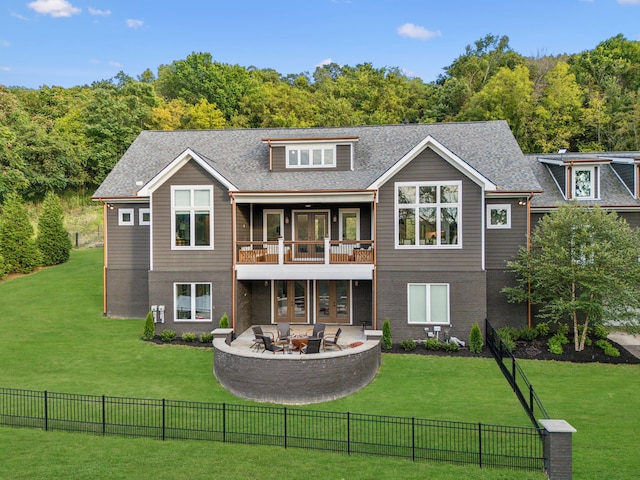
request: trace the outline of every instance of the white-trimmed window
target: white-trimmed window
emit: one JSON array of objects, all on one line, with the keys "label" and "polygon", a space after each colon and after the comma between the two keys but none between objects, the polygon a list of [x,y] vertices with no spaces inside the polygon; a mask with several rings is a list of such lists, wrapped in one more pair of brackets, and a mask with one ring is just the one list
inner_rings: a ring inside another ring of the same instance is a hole
[{"label": "white-trimmed window", "polygon": [[134,219],[134,209],[130,208],[119,208],[118,211],[118,225],[123,226],[129,226],[134,225],[135,220]]},{"label": "white-trimmed window", "polygon": [[461,211],[461,182],[400,182],[395,184],[396,238],[396,248],[410,248],[461,247],[460,231]]},{"label": "white-trimmed window", "polygon": [[268,209],[263,211],[263,241],[278,241],[279,238],[284,236],[284,210],[280,209]]},{"label": "white-trimmed window", "polygon": [[511,204],[496,204],[494,205],[487,205],[486,209],[487,213],[487,228],[492,229],[507,229],[511,228]]},{"label": "white-trimmed window", "polygon": [[171,186],[172,202],[172,244],[174,248],[213,249],[213,186]]},{"label": "white-trimmed window", "polygon": [[150,208],[140,208],[139,211],[139,225],[150,225],[151,221],[151,217]]},{"label": "white-trimmed window", "polygon": [[587,167],[573,167],[572,173],[573,199],[593,200],[599,198],[598,187],[598,168],[594,166]]},{"label": "white-trimmed window", "polygon": [[339,240],[345,241],[354,240],[360,240],[360,209],[339,209]]},{"label": "white-trimmed window", "polygon": [[324,168],[336,166],[336,146],[324,144],[306,144],[304,145],[294,145],[286,147],[286,164],[287,168]]},{"label": "white-trimmed window", "polygon": [[212,287],[211,283],[174,283],[175,313],[175,322],[188,321],[212,322],[212,302],[211,291]]},{"label": "white-trimmed window", "polygon": [[408,302],[408,323],[413,324],[441,324],[450,325],[449,304],[449,284],[409,283],[407,292]]}]

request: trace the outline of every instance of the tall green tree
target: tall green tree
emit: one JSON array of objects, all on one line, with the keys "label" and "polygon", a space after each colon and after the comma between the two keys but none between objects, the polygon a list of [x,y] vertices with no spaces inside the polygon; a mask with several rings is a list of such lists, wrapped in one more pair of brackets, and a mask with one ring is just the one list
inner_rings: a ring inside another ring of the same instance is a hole
[{"label": "tall green tree", "polygon": [[0,251],[4,259],[6,272],[31,273],[36,267],[41,265],[41,256],[34,239],[34,232],[29,220],[22,198],[16,193],[11,193],[5,198],[0,219]]},{"label": "tall green tree", "polygon": [[614,212],[608,212],[599,207],[585,207],[570,203],[557,208],[539,221],[530,239],[530,248],[521,248],[516,258],[508,264],[510,270],[516,275],[517,286],[503,289],[509,301],[517,303],[527,301],[539,308],[539,316],[573,327],[575,351],[583,351],[588,327],[602,324],[611,320],[636,323],[640,309],[640,241],[639,231],[634,230]]},{"label": "tall green tree", "polygon": [[42,211],[39,216],[38,221],[38,232],[36,240],[36,244],[42,256],[42,264],[46,266],[55,265],[66,262],[69,258],[72,245],[68,232],[65,230],[63,220],[63,212],[58,197],[52,192],[48,192],[44,199]]}]

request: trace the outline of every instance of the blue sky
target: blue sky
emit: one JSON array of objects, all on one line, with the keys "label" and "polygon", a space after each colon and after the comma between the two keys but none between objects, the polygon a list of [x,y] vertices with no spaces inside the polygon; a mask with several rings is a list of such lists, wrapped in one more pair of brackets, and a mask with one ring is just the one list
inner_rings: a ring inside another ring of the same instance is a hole
[{"label": "blue sky", "polygon": [[470,44],[488,34],[507,35],[514,50],[524,55],[575,53],[594,48],[598,43],[620,33],[630,40],[640,40],[640,0],[335,0],[112,0],[0,0],[0,85],[38,88],[44,85],[70,87],[110,78],[121,71],[135,78],[149,67],[156,74],[158,66],[186,58],[191,52],[210,52],[216,61],[248,67],[271,68],[282,74],[313,72],[317,66],[327,62],[353,66],[367,62],[376,67],[398,67],[409,75],[431,82]]}]

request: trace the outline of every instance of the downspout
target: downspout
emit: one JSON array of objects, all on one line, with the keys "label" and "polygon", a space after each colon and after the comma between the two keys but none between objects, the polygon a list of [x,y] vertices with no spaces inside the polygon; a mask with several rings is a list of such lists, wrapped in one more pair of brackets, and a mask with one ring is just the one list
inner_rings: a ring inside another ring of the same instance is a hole
[{"label": "downspout", "polygon": [[[531,212],[530,203],[534,193],[530,193],[527,202],[527,250],[530,251],[531,245]],[[530,282],[528,285],[527,311],[528,323],[528,328],[532,328],[532,306],[530,298],[531,290]]]},{"label": "downspout", "polygon": [[232,312],[231,327],[235,332],[236,324],[236,304],[237,300],[236,275],[236,258],[237,254],[236,235],[236,205],[233,192],[228,192],[231,198],[232,214]]},{"label": "downspout", "polygon": [[373,237],[374,241],[373,256],[373,300],[372,298],[373,306],[373,330],[377,330],[377,247],[378,249],[377,240],[377,198],[376,191],[374,191],[373,206]]}]

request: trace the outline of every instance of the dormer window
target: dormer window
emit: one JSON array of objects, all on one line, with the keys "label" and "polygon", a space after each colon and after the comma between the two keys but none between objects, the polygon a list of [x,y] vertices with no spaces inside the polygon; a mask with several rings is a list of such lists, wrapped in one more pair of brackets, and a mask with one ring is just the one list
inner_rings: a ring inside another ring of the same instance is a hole
[{"label": "dormer window", "polygon": [[299,145],[287,146],[286,152],[287,168],[320,168],[335,167],[336,149],[336,145],[319,144],[317,145]]},{"label": "dormer window", "polygon": [[572,176],[573,198],[580,200],[593,200],[598,198],[598,193],[597,189],[598,183],[597,181],[598,171],[597,167],[593,166],[587,167],[574,167],[572,171]]}]

